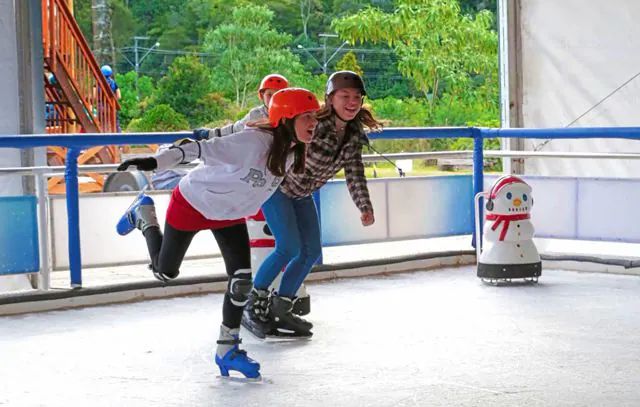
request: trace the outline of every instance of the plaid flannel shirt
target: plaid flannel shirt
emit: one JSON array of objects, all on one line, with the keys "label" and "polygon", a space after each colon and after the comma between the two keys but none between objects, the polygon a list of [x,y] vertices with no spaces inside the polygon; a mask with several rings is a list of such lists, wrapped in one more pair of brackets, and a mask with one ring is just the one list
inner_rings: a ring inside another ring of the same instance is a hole
[{"label": "plaid flannel shirt", "polygon": [[362,148],[369,143],[368,139],[364,131],[356,129],[351,123],[347,128],[342,148],[338,145],[338,138],[335,128],[334,118],[328,118],[319,122],[311,143],[307,145],[306,163],[304,173],[296,174],[289,170],[280,186],[281,191],[291,198],[308,196],[328,182],[339,171],[344,167],[347,186],[351,196],[355,204],[361,212],[373,211],[362,161]]}]

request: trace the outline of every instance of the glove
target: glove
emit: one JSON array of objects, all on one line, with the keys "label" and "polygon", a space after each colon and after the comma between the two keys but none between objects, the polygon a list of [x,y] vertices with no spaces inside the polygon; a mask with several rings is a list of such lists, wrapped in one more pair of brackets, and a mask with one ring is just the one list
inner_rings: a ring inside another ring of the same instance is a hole
[{"label": "glove", "polygon": [[136,166],[137,169],[141,171],[152,171],[157,169],[157,160],[153,157],[141,157],[139,158],[134,158],[126,160],[119,165],[117,169],[119,171],[125,171],[131,166]]},{"label": "glove", "polygon": [[374,215],[372,210],[367,210],[367,211],[361,214],[361,222],[363,226],[368,226],[372,225],[375,221]]},{"label": "glove", "polygon": [[193,131],[193,137],[196,141],[205,140],[209,139],[209,135],[210,135],[209,129],[205,128],[198,128]]}]

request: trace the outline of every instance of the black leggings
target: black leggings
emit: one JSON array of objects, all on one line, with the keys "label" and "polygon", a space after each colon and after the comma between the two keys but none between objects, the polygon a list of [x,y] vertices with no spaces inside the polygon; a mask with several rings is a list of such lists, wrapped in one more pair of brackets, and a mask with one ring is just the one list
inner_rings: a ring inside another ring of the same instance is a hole
[{"label": "black leggings", "polygon": [[[178,277],[179,269],[190,244],[197,231],[182,231],[174,228],[165,221],[164,236],[158,227],[148,228],[144,233],[154,270],[172,278]],[[251,269],[250,248],[249,238],[246,224],[244,223],[218,229],[210,229],[216,239],[225,263],[226,271],[230,281],[236,271],[242,269]],[[234,305],[230,298],[229,289],[225,294],[223,305],[223,324],[229,328],[240,328],[243,306]],[[251,279],[251,274],[247,273],[240,277]]]}]

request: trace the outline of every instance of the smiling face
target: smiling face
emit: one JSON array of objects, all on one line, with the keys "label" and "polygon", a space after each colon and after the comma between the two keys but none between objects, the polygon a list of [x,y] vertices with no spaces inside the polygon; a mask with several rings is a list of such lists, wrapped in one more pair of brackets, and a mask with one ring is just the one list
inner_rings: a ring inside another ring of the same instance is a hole
[{"label": "smiling face", "polygon": [[336,91],[329,96],[329,100],[336,113],[342,120],[347,121],[353,120],[360,111],[362,104],[362,94],[359,89],[351,88],[344,88]]},{"label": "smiling face", "polygon": [[295,118],[294,127],[297,139],[301,142],[306,144],[310,143],[313,137],[313,133],[318,123],[316,111],[311,112],[303,113],[299,115]]},{"label": "smiling face", "polygon": [[531,188],[529,185],[522,183],[515,183],[506,186],[501,189],[494,200],[494,206],[493,213],[510,215],[517,214],[525,214],[530,212],[533,203],[533,199],[531,195]]}]

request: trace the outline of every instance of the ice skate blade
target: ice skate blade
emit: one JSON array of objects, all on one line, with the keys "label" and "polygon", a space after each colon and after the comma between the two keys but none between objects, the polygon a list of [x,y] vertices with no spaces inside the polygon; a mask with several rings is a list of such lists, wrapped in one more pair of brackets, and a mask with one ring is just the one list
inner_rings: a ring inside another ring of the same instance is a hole
[{"label": "ice skate blade", "polygon": [[307,334],[300,335],[292,331],[284,331],[277,331],[268,333],[264,333],[266,338],[272,341],[289,341],[304,340],[308,340],[312,338],[313,334],[310,330]]},{"label": "ice skate blade", "polygon": [[257,332],[252,329],[252,327],[243,320],[241,322],[241,326],[243,330],[247,332],[256,339],[263,340],[265,339],[265,335],[264,332]]},{"label": "ice skate blade", "polygon": [[256,378],[249,378],[245,377],[240,374],[239,376],[232,375],[226,376],[218,375],[217,377],[220,381],[230,383],[234,383],[255,384],[253,385],[260,384],[272,384],[273,381],[261,375]]}]

